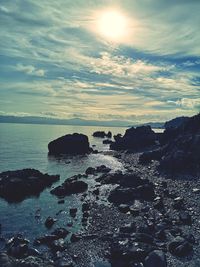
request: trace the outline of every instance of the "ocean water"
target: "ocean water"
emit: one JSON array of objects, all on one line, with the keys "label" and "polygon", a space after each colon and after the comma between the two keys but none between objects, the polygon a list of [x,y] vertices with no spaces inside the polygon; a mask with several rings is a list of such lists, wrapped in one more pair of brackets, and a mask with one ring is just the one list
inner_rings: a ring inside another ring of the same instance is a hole
[{"label": "ocean water", "polygon": [[[125,128],[108,127],[110,128],[102,127],[70,126],[49,125],[17,124],[0,124],[0,172],[25,168],[35,168],[45,173],[54,174],[59,174],[61,178],[57,185],[61,183],[67,178],[80,173],[84,173],[86,169],[90,166],[94,167],[103,164],[115,170],[120,169],[124,169],[122,165],[117,159],[113,157],[109,150],[109,145],[102,145],[102,139],[92,137],[92,133],[97,130],[112,131],[113,134],[121,133],[122,135],[125,131]],[[2,226],[2,236],[8,238],[19,233],[31,240],[38,236],[43,235],[48,232],[44,225],[44,221],[48,216],[52,216],[58,219],[54,227],[67,227],[67,223],[73,221],[69,214],[69,209],[73,207],[79,208],[81,205],[80,199],[75,196],[69,196],[65,198],[65,203],[61,205],[57,203],[58,199],[49,193],[50,187],[42,192],[38,198],[34,197],[25,199],[22,203],[10,204],[0,198],[0,223]],[[78,156],[68,157],[64,159],[56,159],[53,157],[48,157],[48,143],[56,138],[66,134],[76,132],[85,134],[89,137],[90,145],[96,145],[95,149],[103,152],[99,154],[92,154],[85,156]],[[80,209],[70,231],[75,232],[81,228],[81,212]],[[86,181],[92,187],[94,182],[91,178]],[[39,214],[39,216],[34,216]]]}]

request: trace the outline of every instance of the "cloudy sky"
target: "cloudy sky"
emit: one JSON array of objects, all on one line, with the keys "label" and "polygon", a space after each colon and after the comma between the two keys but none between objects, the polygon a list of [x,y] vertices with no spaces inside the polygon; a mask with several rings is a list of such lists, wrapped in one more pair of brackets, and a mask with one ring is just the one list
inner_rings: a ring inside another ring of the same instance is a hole
[{"label": "cloudy sky", "polygon": [[200,111],[200,15],[200,0],[194,0],[86,0],[0,0],[0,115],[13,114],[23,116],[29,115],[65,118],[72,118],[77,117],[85,119],[108,120],[153,121],[161,121],[182,115],[192,115]]}]

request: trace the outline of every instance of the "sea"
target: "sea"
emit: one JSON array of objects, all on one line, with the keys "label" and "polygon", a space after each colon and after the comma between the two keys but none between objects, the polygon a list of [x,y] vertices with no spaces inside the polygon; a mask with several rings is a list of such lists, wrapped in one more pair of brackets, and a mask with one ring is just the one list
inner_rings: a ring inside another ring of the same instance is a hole
[{"label": "sea", "polygon": [[[0,172],[11,170],[17,170],[27,168],[34,168],[44,173],[60,175],[60,180],[52,186],[60,185],[66,179],[77,174],[83,174],[88,167],[95,167],[103,164],[109,167],[113,170],[123,170],[123,165],[117,158],[113,157],[112,151],[109,150],[109,145],[102,144],[102,138],[93,138],[92,133],[99,130],[107,132],[111,131],[113,135],[120,133],[121,134],[125,133],[126,128],[122,127],[101,127],[85,126],[26,124],[20,124],[0,123]],[[38,197],[30,197],[19,203],[15,203],[11,204],[0,197],[0,213],[1,237],[8,239],[19,234],[33,242],[35,238],[49,233],[54,229],[58,227],[63,227],[68,228],[68,224],[72,222],[73,226],[69,229],[72,234],[82,230],[82,226],[81,221],[82,217],[81,208],[82,203],[80,198],[75,195],[67,196],[64,204],[58,204],[58,198],[50,194],[50,188],[46,188]],[[70,156],[63,158],[48,157],[48,143],[53,140],[59,137],[71,133],[82,133],[88,135],[90,146],[102,153],[92,154],[82,156]],[[52,230],[47,230],[44,223],[48,216],[58,219]],[[76,219],[72,219],[69,212],[70,208],[78,208]],[[87,178],[86,181],[91,188],[94,182],[94,178]],[[0,238],[0,250],[5,246],[3,239]],[[43,247],[39,249],[43,252],[48,249]],[[94,265],[99,267],[111,265],[104,265],[99,264]]]},{"label": "sea", "polygon": [[[104,145],[101,138],[93,138],[92,133],[98,130],[102,130],[106,132],[111,131],[113,135],[120,133],[124,134],[126,128],[110,127],[103,127],[59,125],[16,124],[2,123],[0,125],[0,172],[11,170],[17,170],[25,168],[34,168],[44,173],[60,175],[60,181],[53,185],[56,186],[60,184],[66,179],[77,174],[84,173],[89,166],[95,167],[103,164],[109,167],[113,170],[120,170],[124,168],[117,158],[114,158],[109,150],[109,145]],[[50,188],[48,188],[41,193],[39,197],[34,197],[28,198],[19,203],[9,204],[5,200],[0,198],[0,213],[1,235],[6,238],[9,238],[20,233],[31,241],[36,237],[49,233],[44,224],[47,217],[51,216],[58,219],[54,227],[67,227],[67,224],[73,222],[69,213],[69,208],[79,208],[81,205],[80,199],[76,195],[65,197],[65,204],[59,205],[57,197],[50,194]],[[102,152],[98,154],[91,154],[84,156],[77,156],[62,158],[48,157],[48,143],[53,140],[61,136],[75,132],[88,135],[90,146]],[[81,227],[81,215],[80,208],[78,210],[77,216],[73,223],[72,232],[77,232]],[[94,181],[86,181],[91,184]],[[1,249],[1,241],[0,244]]]}]

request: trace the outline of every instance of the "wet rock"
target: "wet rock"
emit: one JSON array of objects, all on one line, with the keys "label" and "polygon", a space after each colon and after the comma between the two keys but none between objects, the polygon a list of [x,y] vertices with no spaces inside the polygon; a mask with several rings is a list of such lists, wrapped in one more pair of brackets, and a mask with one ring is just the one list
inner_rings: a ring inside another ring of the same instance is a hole
[{"label": "wet rock", "polygon": [[57,238],[58,239],[63,238],[64,239],[69,233],[69,231],[67,229],[63,228],[59,228],[55,229],[52,233],[53,236],[54,234]]},{"label": "wet rock", "polygon": [[88,190],[88,184],[85,182],[80,180],[79,182],[77,179],[77,177],[72,177],[67,179],[66,179],[64,183],[61,185],[57,187],[52,190],[51,189],[51,194],[53,194],[57,196],[62,197],[68,195],[82,193]]},{"label": "wet rock", "polygon": [[181,256],[186,256],[191,252],[193,248],[191,244],[185,239],[179,236],[177,237],[168,244],[168,248],[169,250],[173,255],[183,257]]},{"label": "wet rock", "polygon": [[45,221],[45,226],[49,229],[52,227],[57,220],[58,219],[51,218],[53,217],[48,217]]},{"label": "wet rock", "polygon": [[5,253],[1,252],[0,255],[0,266],[3,267],[14,267],[13,261],[14,263],[13,259],[12,259]]},{"label": "wet rock", "polygon": [[96,171],[99,173],[109,173],[111,170],[112,169],[104,165],[101,165],[96,167]]},{"label": "wet rock", "polygon": [[58,203],[59,204],[64,204],[65,202],[64,198],[63,200],[59,200]]},{"label": "wet rock", "polygon": [[90,204],[86,202],[85,201],[82,205],[82,210],[83,212],[86,211],[90,210]]},{"label": "wet rock", "polygon": [[69,233],[69,231],[64,228],[58,228],[54,230],[51,234],[36,238],[34,242],[34,245],[45,245],[49,247],[51,247],[52,243],[56,240],[60,239],[64,239]]},{"label": "wet rock", "polygon": [[92,150],[89,145],[88,137],[87,136],[82,134],[75,133],[73,134],[69,134],[61,137],[57,139],[52,141],[48,144],[49,154],[49,155],[53,155],[70,154],[76,154],[74,155],[81,154],[85,154],[91,152]]},{"label": "wet rock", "polygon": [[93,137],[103,138],[108,137],[106,138],[111,138],[112,137],[112,133],[110,131],[106,134],[104,131],[97,131],[93,133]]},{"label": "wet rock", "polygon": [[71,208],[69,212],[70,212],[70,216],[72,217],[76,217],[77,209],[78,208]]},{"label": "wet rock", "polygon": [[33,169],[24,169],[22,170],[12,171],[8,171],[0,173],[0,197],[4,198],[5,199],[9,202],[19,202],[30,196],[38,196],[45,188],[50,186],[55,182],[59,180],[59,176],[57,175],[52,175],[44,174],[37,170]]},{"label": "wet rock", "polygon": [[97,197],[100,193],[99,188],[96,189],[92,191],[94,192],[92,192],[94,196],[95,194]]},{"label": "wet rock", "polygon": [[127,129],[125,134],[122,138],[120,135],[116,136],[115,137],[115,142],[113,142],[110,146],[111,149],[116,150],[122,150],[131,149],[135,150],[147,147],[155,144],[156,136],[154,132],[152,131],[150,126],[140,126],[142,127],[138,127],[134,128],[134,127]]},{"label": "wet rock", "polygon": [[27,256],[29,247],[28,248],[29,241],[21,236],[18,236],[14,237],[9,240],[8,241],[6,245],[8,255],[9,255],[16,258],[23,258]]},{"label": "wet rock", "polygon": [[105,139],[104,141],[103,139],[103,144],[112,144],[113,142],[113,141],[109,139]]},{"label": "wet rock", "polygon": [[96,170],[96,169],[92,167],[89,167],[87,168],[85,173],[88,175],[92,175],[95,174]]},{"label": "wet rock", "polygon": [[70,240],[72,243],[73,243],[78,241],[82,238],[76,234],[72,234]]},{"label": "wet rock", "polygon": [[51,250],[54,252],[60,251],[60,252],[65,250],[66,248],[66,244],[64,240],[65,239],[60,238],[62,239],[54,240],[51,244]]},{"label": "wet rock", "polygon": [[135,200],[136,199],[152,200],[154,197],[154,191],[153,184],[149,183],[146,183],[146,184],[132,188],[125,188],[120,186],[116,188],[111,191],[109,196],[108,197],[109,202],[111,202],[115,204],[126,204]]},{"label": "wet rock", "polygon": [[123,204],[122,204],[118,206],[119,211],[123,213],[127,213],[129,210],[129,205]]},{"label": "wet rock", "polygon": [[144,263],[144,267],[167,267],[167,263],[165,254],[161,251],[160,250],[157,250],[153,251],[145,258]]}]

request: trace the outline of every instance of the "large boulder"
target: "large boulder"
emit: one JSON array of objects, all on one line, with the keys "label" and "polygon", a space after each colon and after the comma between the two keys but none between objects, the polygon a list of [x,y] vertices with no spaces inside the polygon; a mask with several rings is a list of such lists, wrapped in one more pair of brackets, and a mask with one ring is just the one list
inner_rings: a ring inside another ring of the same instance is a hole
[{"label": "large boulder", "polygon": [[160,140],[161,142],[161,144],[167,144],[168,142],[173,140],[181,135],[196,134],[200,134],[200,113],[192,117],[183,119],[175,126],[173,128],[172,126],[170,127],[171,124],[167,125],[167,127],[162,136]]},{"label": "large boulder", "polygon": [[186,135],[180,136],[170,142],[169,143],[166,148],[160,162],[160,166],[165,169],[174,171],[189,170],[197,168],[195,167],[200,167],[200,134],[198,135],[191,135],[190,134]]},{"label": "large boulder", "polygon": [[26,197],[31,196],[39,195],[45,188],[50,186],[55,182],[59,180],[59,175],[52,175],[44,174],[37,170],[33,169],[22,169],[24,170],[8,171],[0,173],[0,197],[1,197],[5,199],[9,202],[19,202],[25,199]]},{"label": "large boulder", "polygon": [[93,133],[93,137],[103,138],[107,137],[108,138],[112,138],[112,133],[110,131],[107,133],[103,131],[97,131]]},{"label": "large boulder", "polygon": [[49,155],[53,155],[72,154],[76,155],[79,154],[85,154],[91,152],[92,149],[90,148],[88,138],[86,135],[82,134],[75,133],[73,134],[68,134],[50,142],[48,145],[49,153]]},{"label": "large boulder", "polygon": [[57,187],[52,190],[51,189],[51,194],[55,195],[59,197],[62,197],[68,195],[82,193],[88,190],[88,184],[83,181],[77,179],[77,176],[75,176],[70,178],[69,178],[64,181],[64,183]]},{"label": "large boulder", "polygon": [[129,149],[136,150],[144,148],[155,144],[156,139],[156,135],[150,126],[142,126],[134,128],[134,127],[127,129],[124,136],[123,137],[120,135],[115,136],[115,142],[113,142],[110,146],[111,149],[116,150],[124,150]]}]

